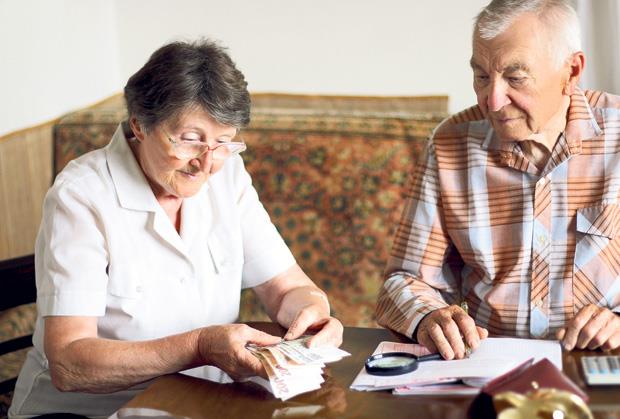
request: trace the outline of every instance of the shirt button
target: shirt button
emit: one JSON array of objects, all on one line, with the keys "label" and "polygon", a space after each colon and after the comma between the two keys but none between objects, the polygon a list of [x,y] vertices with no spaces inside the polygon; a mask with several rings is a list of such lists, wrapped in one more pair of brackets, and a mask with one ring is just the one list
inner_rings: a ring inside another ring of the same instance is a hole
[{"label": "shirt button", "polygon": [[181,277],[180,279],[180,283],[184,283],[186,279],[185,277]]},{"label": "shirt button", "polygon": [[543,305],[543,301],[540,299],[535,301],[535,306],[539,308],[541,308]]},{"label": "shirt button", "polygon": [[546,236],[541,234],[541,235],[538,236],[538,241],[541,246],[546,244],[547,240]]}]

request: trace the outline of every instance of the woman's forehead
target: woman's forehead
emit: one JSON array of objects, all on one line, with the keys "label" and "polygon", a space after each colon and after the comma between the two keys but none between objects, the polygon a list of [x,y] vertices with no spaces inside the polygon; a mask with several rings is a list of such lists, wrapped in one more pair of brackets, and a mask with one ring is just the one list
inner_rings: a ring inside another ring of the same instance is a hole
[{"label": "woman's forehead", "polygon": [[200,106],[196,105],[184,109],[167,119],[164,124],[170,128],[176,130],[189,129],[198,130],[206,132],[227,130],[236,131],[236,128],[229,125],[221,124],[206,110]]}]

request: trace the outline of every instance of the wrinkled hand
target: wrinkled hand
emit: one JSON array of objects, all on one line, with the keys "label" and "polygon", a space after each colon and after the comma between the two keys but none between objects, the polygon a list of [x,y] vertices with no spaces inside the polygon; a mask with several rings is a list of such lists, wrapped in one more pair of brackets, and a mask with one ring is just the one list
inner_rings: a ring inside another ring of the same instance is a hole
[{"label": "wrinkled hand", "polygon": [[600,348],[604,350],[612,350],[620,347],[620,316],[611,311],[609,308],[601,307],[594,304],[590,304],[585,306],[567,323],[565,328],[560,329],[557,334],[557,338],[561,341],[563,346],[566,350],[581,349],[588,349],[592,350]]},{"label": "wrinkled hand", "polygon": [[308,347],[326,345],[340,346],[342,342],[343,327],[340,321],[333,317],[325,317],[324,309],[316,305],[309,305],[300,310],[290,325],[288,330],[284,338],[288,340],[296,339],[308,331],[318,331],[308,342]]},{"label": "wrinkled hand", "polygon": [[199,355],[205,364],[215,366],[221,369],[236,381],[245,378],[258,375],[266,379],[267,377],[261,363],[251,352],[246,349],[246,344],[251,343],[259,345],[268,345],[280,342],[281,338],[260,331],[243,324],[231,324],[207,327],[200,330],[198,341],[198,347]]},{"label": "wrinkled hand", "polygon": [[475,325],[473,318],[468,315],[462,308],[456,305],[452,305],[447,307],[435,310],[425,316],[419,324],[417,330],[416,338],[420,344],[424,345],[430,352],[439,352],[443,358],[448,360],[455,359],[461,359],[465,357],[465,341],[473,351],[479,346],[481,339],[485,339],[488,335],[488,331],[484,328]]}]

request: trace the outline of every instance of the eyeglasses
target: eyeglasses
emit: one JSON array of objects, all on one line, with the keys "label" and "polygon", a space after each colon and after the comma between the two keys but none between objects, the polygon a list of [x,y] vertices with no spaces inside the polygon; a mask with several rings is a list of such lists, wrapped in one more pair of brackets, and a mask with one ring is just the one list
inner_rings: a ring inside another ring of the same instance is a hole
[{"label": "eyeglasses", "polygon": [[168,140],[172,145],[176,157],[182,160],[198,158],[211,150],[211,155],[214,160],[224,160],[229,157],[243,152],[247,148],[245,143],[242,138],[237,135],[234,139],[238,141],[224,142],[220,142],[213,146],[209,146],[207,142],[192,140],[174,140],[171,136],[166,133]]}]

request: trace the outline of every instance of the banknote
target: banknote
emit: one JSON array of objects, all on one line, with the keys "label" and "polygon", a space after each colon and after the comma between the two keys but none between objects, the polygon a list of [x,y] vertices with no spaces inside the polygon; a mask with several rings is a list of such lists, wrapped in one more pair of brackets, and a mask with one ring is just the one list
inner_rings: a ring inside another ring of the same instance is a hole
[{"label": "banknote", "polygon": [[[278,398],[286,400],[299,394],[318,389],[324,381],[322,373],[326,363],[335,362],[351,354],[338,348],[331,346],[323,346],[308,348],[307,343],[310,336],[305,336],[298,339],[289,341],[284,340],[276,344],[267,346],[247,345],[247,349],[259,359],[265,370],[269,380],[268,389]],[[258,377],[254,381],[267,388],[267,383]]]}]

